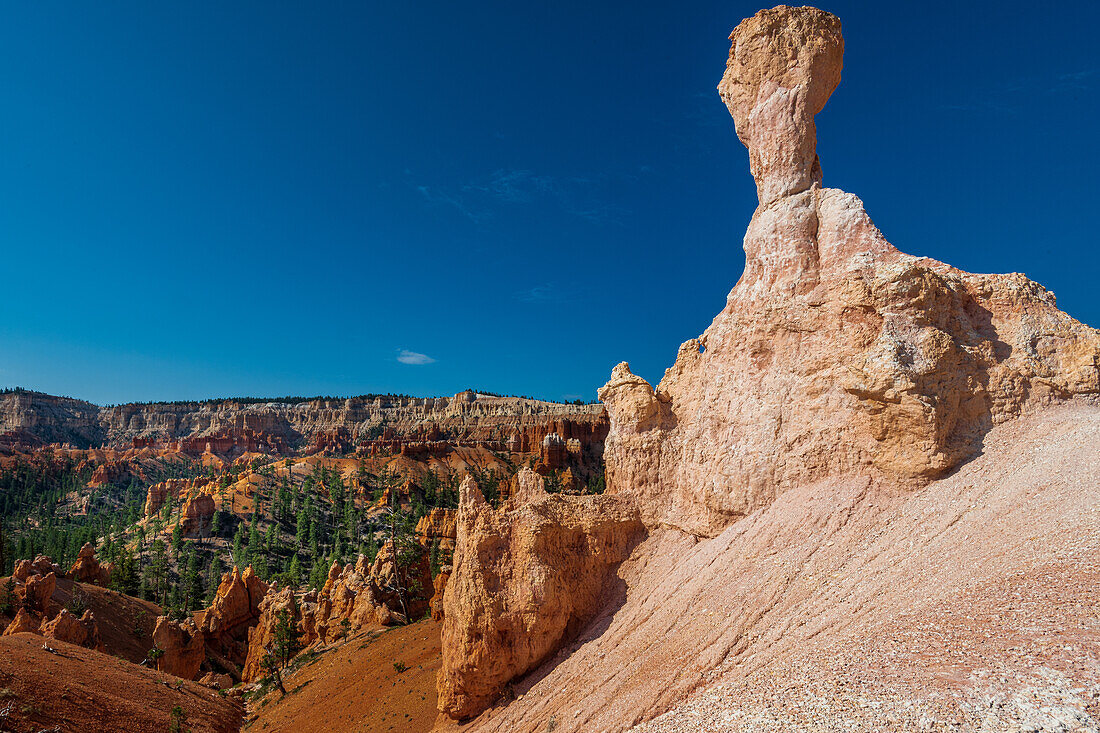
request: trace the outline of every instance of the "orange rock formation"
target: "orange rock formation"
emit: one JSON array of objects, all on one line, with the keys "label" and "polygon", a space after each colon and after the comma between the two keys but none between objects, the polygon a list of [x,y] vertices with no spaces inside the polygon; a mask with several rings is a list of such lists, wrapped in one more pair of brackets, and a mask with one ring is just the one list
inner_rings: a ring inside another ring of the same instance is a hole
[{"label": "orange rock formation", "polygon": [[546,494],[542,478],[527,468],[519,474],[518,489],[507,507],[492,510],[471,478],[462,483],[453,573],[447,582],[443,605],[443,665],[439,679],[439,709],[454,719],[466,719],[482,711],[499,695],[508,681],[538,666],[591,617],[601,602],[609,601],[616,588],[609,582],[615,565],[625,559],[644,533],[637,511],[629,502],[614,496],[578,497]]},{"label": "orange rock formation", "polygon": [[108,569],[100,565],[95,555],[95,547],[90,543],[85,543],[80,550],[77,559],[69,571],[69,576],[78,582],[94,584],[104,587],[110,584],[110,573]]},{"label": "orange rock formation", "polygon": [[886,241],[854,195],[822,187],[813,118],[838,84],[843,46],[838,19],[822,10],[779,7],[747,19],[733,32],[729,63],[719,88],[747,148],[760,200],[744,240],[746,266],[724,309],[700,337],[687,341],[655,390],[620,363],[600,393],[612,423],[605,456],[609,491],[634,495],[649,526],[668,523],[710,537],[793,486],[828,475],[861,473],[916,487],[942,475],[979,450],[983,435],[993,426],[1037,407],[1100,391],[1098,333],[1057,309],[1053,295],[1022,275],[972,275],[936,261],[903,254]]}]

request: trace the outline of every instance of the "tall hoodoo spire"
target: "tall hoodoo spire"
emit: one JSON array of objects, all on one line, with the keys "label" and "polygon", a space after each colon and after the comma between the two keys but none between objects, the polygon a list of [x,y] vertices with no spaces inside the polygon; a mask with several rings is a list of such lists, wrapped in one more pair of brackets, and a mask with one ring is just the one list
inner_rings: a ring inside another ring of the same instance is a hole
[{"label": "tall hoodoo spire", "polygon": [[779,6],[742,21],[730,35],[732,43],[725,73],[717,89],[734,119],[738,137],[749,150],[751,171],[756,181],[760,205],[766,205],[779,198],[802,192],[822,181],[822,174],[816,151],[815,115],[820,112],[840,80],[844,47],[840,21],[836,16],[816,8]]}]

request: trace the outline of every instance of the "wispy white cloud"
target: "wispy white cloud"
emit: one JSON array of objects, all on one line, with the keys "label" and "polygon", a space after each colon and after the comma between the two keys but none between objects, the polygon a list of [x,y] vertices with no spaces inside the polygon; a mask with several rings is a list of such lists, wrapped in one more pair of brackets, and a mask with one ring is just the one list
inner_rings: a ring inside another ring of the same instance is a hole
[{"label": "wispy white cloud", "polygon": [[455,187],[431,186],[410,182],[428,203],[453,209],[477,224],[493,218],[493,212],[502,204],[514,206],[554,204],[567,214],[595,222],[611,221],[616,224],[630,213],[612,202],[619,197],[622,185],[632,183],[653,171],[647,166],[640,166],[634,172],[567,176],[541,175],[527,169],[499,169]]},{"label": "wispy white cloud", "polygon": [[569,293],[561,289],[554,283],[544,283],[527,288],[516,293],[515,298],[523,302],[533,303],[548,302],[558,302],[566,300],[570,297]]},{"label": "wispy white cloud", "polygon": [[400,349],[397,357],[397,361],[404,364],[415,365],[424,365],[434,363],[435,359],[425,354],[404,349]]},{"label": "wispy white cloud", "polygon": [[440,190],[436,188],[419,184],[416,188],[428,203],[452,207],[464,216],[477,223],[488,217],[487,213],[473,210],[461,198]]},{"label": "wispy white cloud", "polygon": [[987,89],[978,88],[965,100],[948,101],[940,106],[943,110],[969,112],[989,112],[1001,114],[1019,114],[1034,107],[1036,97],[1043,95],[1054,95],[1075,94],[1092,89],[1100,79],[1100,68],[1087,68],[1053,75],[1033,75],[994,85]]}]

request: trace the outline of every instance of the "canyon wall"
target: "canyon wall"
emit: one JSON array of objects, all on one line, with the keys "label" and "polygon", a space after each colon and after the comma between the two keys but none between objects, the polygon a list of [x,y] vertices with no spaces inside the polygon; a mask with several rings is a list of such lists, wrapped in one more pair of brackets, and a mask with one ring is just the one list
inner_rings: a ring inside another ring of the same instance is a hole
[{"label": "canyon wall", "polygon": [[436,430],[434,435],[454,441],[505,441],[528,426],[558,422],[582,425],[595,425],[603,420],[603,406],[560,404],[522,398],[488,396],[465,392],[450,398],[419,398],[387,396],[299,402],[242,403],[233,401],[177,404],[122,405],[104,410],[101,417],[112,445],[127,445],[135,439],[174,440],[243,431],[279,437],[292,447],[299,447],[327,435],[338,435],[342,431],[354,442],[385,437],[386,430],[393,436],[409,436],[431,441],[433,433],[425,432],[425,424],[432,424]]},{"label": "canyon wall", "polygon": [[19,390],[0,395],[0,446],[19,446],[32,447],[49,443],[71,444],[76,447],[83,448],[102,444],[107,436],[105,426],[101,423],[99,414],[100,408],[91,403],[66,397],[59,397],[31,391]]},{"label": "canyon wall", "polygon": [[525,398],[492,396],[466,391],[452,397],[426,398],[387,396],[320,399],[293,402],[213,401],[208,402],[129,404],[100,408],[90,403],[31,392],[15,392],[0,396],[0,444],[29,446],[67,442],[83,447],[102,445],[117,448],[168,448],[196,456],[206,452],[221,454],[339,451],[429,451],[436,446],[479,445],[500,451],[537,452],[549,435],[576,441],[585,449],[593,446],[598,453],[609,427],[603,405],[563,404]]}]

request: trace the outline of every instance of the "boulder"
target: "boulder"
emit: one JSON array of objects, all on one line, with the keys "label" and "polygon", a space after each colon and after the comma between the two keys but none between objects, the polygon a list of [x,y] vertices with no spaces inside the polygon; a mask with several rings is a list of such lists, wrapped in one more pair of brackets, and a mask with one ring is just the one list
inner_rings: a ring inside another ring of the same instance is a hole
[{"label": "boulder", "polygon": [[229,675],[210,672],[201,677],[199,683],[216,690],[223,690],[231,688],[234,684],[233,678]]}]

